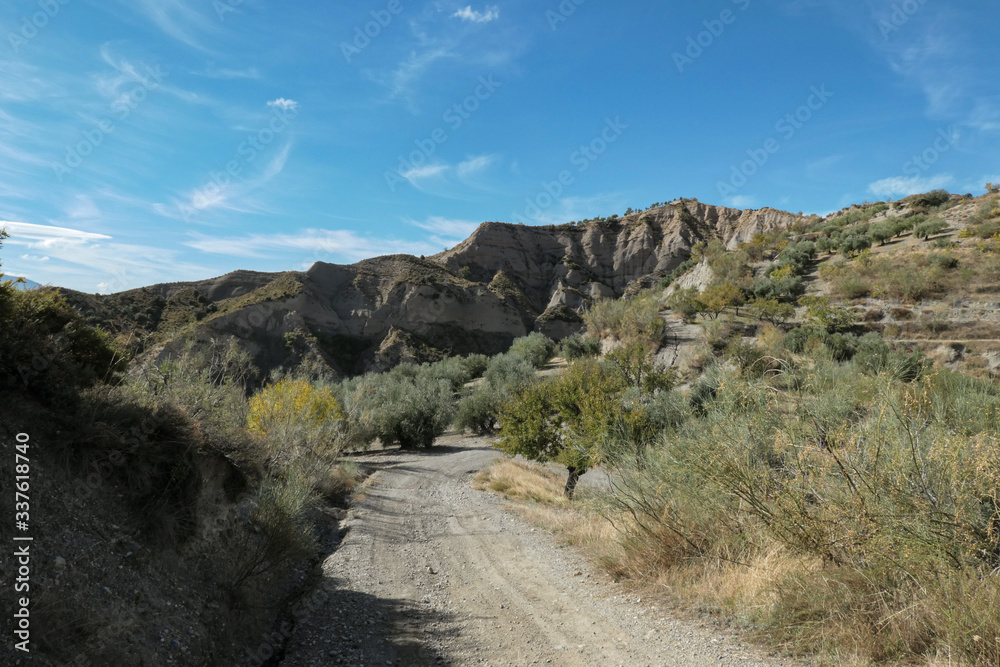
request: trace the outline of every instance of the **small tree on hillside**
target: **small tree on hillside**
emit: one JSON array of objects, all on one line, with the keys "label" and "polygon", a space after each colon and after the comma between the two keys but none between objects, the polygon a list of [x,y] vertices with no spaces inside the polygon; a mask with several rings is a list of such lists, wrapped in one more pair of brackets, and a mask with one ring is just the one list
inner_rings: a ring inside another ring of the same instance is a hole
[{"label": "small tree on hillside", "polygon": [[533,383],[516,395],[503,409],[500,415],[500,449],[512,456],[520,455],[542,463],[554,461],[566,466],[568,475],[564,491],[567,498],[572,499],[579,478],[591,468],[600,457],[598,446],[606,439],[612,416],[620,411],[615,405],[616,398],[624,388],[621,378],[607,372],[594,359],[576,363],[563,375],[553,380]]}]

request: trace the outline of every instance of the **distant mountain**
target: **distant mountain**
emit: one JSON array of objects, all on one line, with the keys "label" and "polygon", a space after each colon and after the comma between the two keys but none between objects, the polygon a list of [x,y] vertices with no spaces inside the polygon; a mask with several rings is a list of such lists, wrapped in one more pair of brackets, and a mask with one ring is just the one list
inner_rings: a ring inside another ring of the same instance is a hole
[{"label": "distant mountain", "polygon": [[[23,283],[15,283],[14,285],[16,289],[21,290],[25,290],[34,289],[42,286],[40,284],[25,278]],[[12,279],[16,280],[18,278],[14,277],[5,276],[4,280],[8,279]]]},{"label": "distant mountain", "polygon": [[450,250],[428,258],[399,255],[374,258],[346,266],[318,262],[307,271],[272,274],[240,271],[206,281],[163,284],[106,296],[91,295],[64,290],[65,296],[96,323],[145,335],[155,351],[170,351],[189,341],[235,340],[252,353],[263,372],[279,366],[294,366],[307,358],[320,359],[341,375],[390,368],[402,361],[426,361],[450,354],[495,353],[506,350],[512,340],[536,330],[558,340],[582,328],[582,314],[596,298],[616,298],[653,285],[688,258],[695,243],[716,239],[733,248],[760,233],[790,226],[800,216],[775,209],[743,210],[713,206],[683,199],[634,213],[562,225],[534,226],[494,222],[484,223],[465,241]]}]

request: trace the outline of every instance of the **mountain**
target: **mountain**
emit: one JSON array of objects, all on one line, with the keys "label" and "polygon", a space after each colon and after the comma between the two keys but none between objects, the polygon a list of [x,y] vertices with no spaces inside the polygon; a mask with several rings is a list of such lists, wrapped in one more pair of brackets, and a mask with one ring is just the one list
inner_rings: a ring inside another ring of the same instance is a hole
[{"label": "mountain", "polygon": [[[14,285],[15,289],[22,290],[26,290],[33,289],[41,287],[39,283],[32,281],[22,277],[24,282],[15,283]],[[5,277],[4,280],[10,279],[17,280],[16,276],[12,278]]]},{"label": "mountain", "polygon": [[318,358],[342,375],[392,367],[401,361],[424,361],[450,354],[495,353],[505,350],[513,339],[537,330],[558,340],[582,328],[581,314],[595,299],[620,296],[654,284],[689,257],[694,244],[716,238],[732,248],[762,232],[790,226],[800,216],[775,209],[741,210],[703,204],[693,200],[679,200],[628,215],[553,226],[531,226],[487,221],[457,247],[429,258],[400,255],[377,257],[346,266],[318,262],[305,272],[266,273],[239,271],[205,281],[162,284],[103,297],[67,291],[65,296],[98,324],[143,333],[157,353],[169,352],[186,341],[236,340],[253,354],[262,371],[298,363],[308,357]]}]

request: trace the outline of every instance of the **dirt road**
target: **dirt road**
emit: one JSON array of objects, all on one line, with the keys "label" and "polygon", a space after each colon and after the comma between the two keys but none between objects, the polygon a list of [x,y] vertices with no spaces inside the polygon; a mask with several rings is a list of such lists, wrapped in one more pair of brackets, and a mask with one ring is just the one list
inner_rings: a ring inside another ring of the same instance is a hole
[{"label": "dirt road", "polygon": [[381,455],[370,460],[380,466],[364,498],[349,512],[343,544],[324,563],[323,601],[299,618],[281,664],[285,667],[332,665],[457,665],[661,666],[714,665],[789,665],[766,657],[715,628],[683,620],[635,598],[588,565],[583,558],[504,509],[501,499],[470,487],[471,476],[499,455],[482,439],[452,437],[427,452]]}]

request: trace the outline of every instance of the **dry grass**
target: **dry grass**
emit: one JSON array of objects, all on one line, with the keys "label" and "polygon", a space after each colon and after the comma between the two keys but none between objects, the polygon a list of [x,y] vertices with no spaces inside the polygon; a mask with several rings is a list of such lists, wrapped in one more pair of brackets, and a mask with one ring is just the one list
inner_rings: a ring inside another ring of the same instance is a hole
[{"label": "dry grass", "polygon": [[510,499],[523,500],[559,507],[569,507],[569,502],[563,494],[564,479],[552,471],[540,465],[513,460],[499,462],[479,472],[474,480],[475,487],[481,490],[487,489],[498,493]]}]

